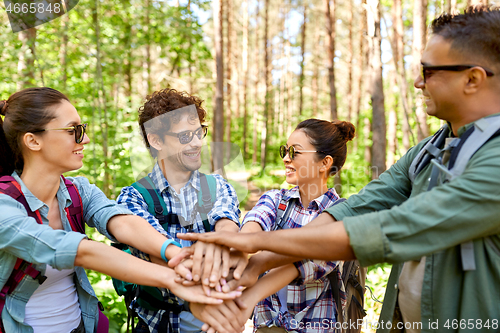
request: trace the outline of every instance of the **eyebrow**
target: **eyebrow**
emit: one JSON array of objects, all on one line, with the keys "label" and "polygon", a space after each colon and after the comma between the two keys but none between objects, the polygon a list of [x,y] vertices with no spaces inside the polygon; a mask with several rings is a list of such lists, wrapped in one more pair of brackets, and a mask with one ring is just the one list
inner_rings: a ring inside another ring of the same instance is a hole
[{"label": "eyebrow", "polygon": [[67,122],[66,127],[69,127],[74,126],[79,124],[79,123],[75,121],[72,121],[68,123]]},{"label": "eyebrow", "polygon": [[303,148],[304,147],[299,144],[293,144],[287,147],[290,147],[291,146]]}]

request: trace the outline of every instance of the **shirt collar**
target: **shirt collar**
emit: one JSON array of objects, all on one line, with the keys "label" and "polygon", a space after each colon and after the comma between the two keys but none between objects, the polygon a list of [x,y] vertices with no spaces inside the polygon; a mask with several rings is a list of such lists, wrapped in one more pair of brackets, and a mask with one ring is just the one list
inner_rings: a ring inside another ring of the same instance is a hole
[{"label": "shirt collar", "polygon": [[[328,191],[313,200],[310,205],[316,206],[317,208],[322,210],[328,207],[330,203],[336,201],[339,197],[334,188],[330,188]],[[293,198],[298,198],[304,208],[304,206],[300,197],[299,187],[297,185],[291,189],[285,192],[283,198],[287,201]]]},{"label": "shirt collar", "polygon": [[[31,211],[35,212],[44,206],[46,206],[46,204],[35,196],[26,186],[16,171],[14,171],[11,176],[18,182],[21,187],[21,190],[26,199],[26,200]],[[60,181],[59,188],[56,195],[59,203],[65,203],[64,206],[65,208],[70,206],[72,202],[70,196],[61,176]]]},{"label": "shirt collar", "polygon": [[[170,187],[170,185],[168,181],[164,175],[158,163],[155,163],[153,169],[149,175],[154,184],[156,189],[157,189],[162,193]],[[192,172],[190,178],[184,187],[190,186],[199,191],[200,190],[199,171],[195,170],[196,171]]]}]

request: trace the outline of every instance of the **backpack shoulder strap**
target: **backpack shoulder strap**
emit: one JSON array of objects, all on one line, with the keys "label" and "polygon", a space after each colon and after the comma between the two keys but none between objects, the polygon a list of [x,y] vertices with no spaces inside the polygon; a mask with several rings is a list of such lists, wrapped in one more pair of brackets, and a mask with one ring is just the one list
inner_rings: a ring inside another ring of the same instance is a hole
[{"label": "backpack shoulder strap", "polygon": [[449,128],[448,124],[444,124],[424,146],[417,155],[412,162],[408,171],[408,175],[412,183],[413,183],[416,177],[430,162],[434,158],[438,156],[441,151],[441,149],[444,145],[446,138],[449,134]]},{"label": "backpack shoulder strap", "polygon": [[500,130],[500,116],[483,118],[475,122],[473,127],[474,129],[467,139],[461,141],[462,144],[460,148],[457,146],[458,153],[456,153],[456,158],[450,157],[450,163],[451,179],[455,178],[461,175],[465,169],[467,164],[473,155],[491,138]]},{"label": "backpack shoulder strap", "polygon": [[144,177],[131,185],[139,192],[146,202],[148,206],[148,210],[159,222],[166,231],[166,226],[163,225],[167,222],[165,217],[168,213],[168,210],[164,201],[162,197],[158,191],[155,187],[153,182],[149,176]]},{"label": "backpack shoulder strap", "polygon": [[201,216],[204,226],[205,231],[207,232],[211,231],[211,226],[208,220],[208,214],[213,207],[217,197],[217,183],[215,177],[212,175],[207,175],[200,172],[200,183],[201,191],[198,192],[198,210]]},{"label": "backpack shoulder strap", "polygon": [[285,192],[282,197],[278,206],[276,220],[274,226],[272,230],[273,231],[281,229],[285,229],[286,225],[286,222],[294,206],[297,199],[298,198],[293,198],[285,199],[286,197],[287,192]]},{"label": "backpack shoulder strap", "polygon": [[65,208],[72,230],[80,233],[85,234],[85,226],[83,218],[83,205],[81,197],[77,188],[71,181],[62,176],[62,178],[66,186],[72,202],[70,206]]}]

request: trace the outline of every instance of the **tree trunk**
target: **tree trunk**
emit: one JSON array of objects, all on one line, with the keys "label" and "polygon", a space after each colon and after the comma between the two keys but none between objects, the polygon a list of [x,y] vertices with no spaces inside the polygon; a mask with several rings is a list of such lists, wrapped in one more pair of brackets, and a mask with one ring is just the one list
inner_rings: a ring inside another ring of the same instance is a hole
[{"label": "tree trunk", "polygon": [[[413,39],[412,56],[413,60],[412,65],[412,69],[413,77],[419,76],[420,70],[420,59],[426,44],[426,29],[427,7],[427,0],[414,0],[413,25]],[[427,116],[424,109],[423,97],[421,92],[417,92],[416,103],[417,129],[417,137],[419,142],[429,135],[429,128],[427,124]]]},{"label": "tree trunk", "polygon": [[[227,64],[226,69],[226,107],[225,128],[226,135],[225,136],[225,141],[230,143],[231,139],[232,108],[232,98],[233,94],[231,88],[232,90],[232,65],[233,59],[232,46],[232,42],[231,38],[233,26],[232,25],[232,0],[224,0],[226,4],[225,14],[226,20],[226,28],[227,44],[226,53],[227,55],[225,64]],[[229,160],[231,151],[228,148],[226,151],[226,158],[228,162]]]},{"label": "tree trunk", "polygon": [[108,166],[110,158],[108,139],[108,116],[107,109],[108,105],[107,98],[104,86],[101,63],[100,38],[99,13],[99,1],[95,0],[93,5],[92,16],[95,34],[96,56],[96,83],[98,86],[98,106],[102,111],[101,127],[103,144],[102,145],[104,160],[104,166],[103,168],[104,174],[102,190],[107,197],[110,197],[111,191],[111,177]]},{"label": "tree trunk", "polygon": [[371,160],[372,168],[372,179],[377,179],[380,174],[386,170],[386,124],[384,102],[383,80],[382,73],[380,21],[380,4],[379,0],[368,0],[367,21],[368,32],[370,44],[371,70],[372,77],[370,90],[372,105],[372,156]]},{"label": "tree trunk", "polygon": [[21,49],[19,53],[18,68],[18,73],[19,77],[17,87],[18,91],[26,88],[31,87],[36,85],[35,76],[35,52],[36,32],[36,28],[30,28],[19,32],[19,39],[22,43]]},{"label": "tree trunk", "polygon": [[146,46],[146,62],[147,82],[147,93],[149,94],[153,92],[151,73],[151,35],[150,28],[151,30],[150,20],[150,16],[151,0],[147,0],[146,5],[145,21],[146,21],[145,27],[142,28],[146,30],[145,32]]},{"label": "tree trunk", "polygon": [[260,101],[259,94],[260,73],[259,50],[259,34],[260,12],[260,0],[257,0],[255,26],[255,45],[254,49],[255,77],[254,103],[254,107],[252,120],[253,126],[253,148],[252,163],[257,165],[258,143],[258,125],[259,99]]},{"label": "tree trunk", "polygon": [[[358,35],[359,46],[359,50],[357,62],[358,68],[358,75],[356,85],[355,95],[353,97],[354,101],[356,101],[356,108],[355,112],[356,116],[356,131],[360,132],[361,128],[361,110],[363,91],[363,81],[366,66],[367,62],[367,57],[365,49],[365,40],[367,19],[366,16],[366,0],[362,0],[361,12],[359,22],[360,20],[360,27]],[[359,140],[354,140],[354,149],[357,151],[359,144]]]},{"label": "tree trunk", "polygon": [[334,55],[335,57],[335,0],[332,0],[332,6],[330,6],[330,0],[324,0],[325,4],[326,30],[326,46],[327,60],[326,65],[327,65],[329,81],[330,93],[330,115],[332,121],[338,118],[337,111],[336,89],[335,84]]},{"label": "tree trunk", "polygon": [[457,0],[449,0],[450,4],[450,9],[449,13],[454,14],[457,10]]},{"label": "tree trunk", "polygon": [[[286,74],[286,62],[282,61],[280,71],[281,69],[281,74],[279,84],[280,84],[279,93],[279,103],[278,105],[279,115],[277,123],[278,127],[278,134],[280,138],[285,137],[285,118],[286,120],[285,111],[285,106]],[[286,18],[286,8],[280,8],[281,20],[281,25],[282,31],[280,47],[280,59],[285,59],[285,44]]]},{"label": "tree trunk", "polygon": [[396,75],[397,87],[399,88],[401,100],[403,108],[402,126],[402,144],[405,152],[410,148],[410,136],[412,136],[409,120],[411,116],[410,112],[407,83],[404,62],[404,30],[402,6],[402,0],[394,0],[393,11],[394,36],[392,45],[395,65],[397,76]]},{"label": "tree trunk", "polygon": [[264,36],[264,51],[265,55],[264,60],[265,85],[266,89],[265,101],[264,118],[265,125],[262,137],[263,141],[261,144],[261,163],[262,171],[265,169],[267,161],[267,152],[269,141],[270,134],[271,134],[269,130],[270,126],[270,114],[272,97],[271,84],[271,62],[272,62],[270,49],[269,30],[269,0],[265,0]]},{"label": "tree trunk", "polygon": [[353,26],[353,0],[348,0],[348,8],[347,12],[348,18],[347,17],[348,23],[348,34],[347,57],[347,61],[346,61],[348,73],[347,78],[347,91],[346,95],[347,99],[347,120],[351,123],[352,113],[352,86],[353,52],[353,32],[352,34]]},{"label": "tree trunk", "polygon": [[305,47],[307,16],[307,0],[304,1],[303,16],[303,21],[301,33],[301,57],[300,66],[299,89],[299,116],[301,116],[303,111],[303,95],[304,79],[305,75],[304,71],[305,63]]},{"label": "tree trunk", "polygon": [[248,51],[249,47],[249,40],[248,29],[249,23],[248,4],[248,0],[243,0],[242,6],[243,8],[243,46],[242,55],[243,85],[243,156],[246,161],[248,158],[248,145],[247,141],[248,131],[247,119],[248,115],[247,91],[248,79],[249,72],[248,69],[249,55]]},{"label": "tree trunk", "polygon": [[312,93],[312,103],[313,117],[318,117],[318,102],[319,88],[318,84],[319,80],[319,63],[320,59],[319,55],[320,45],[320,30],[315,28],[315,37],[314,39],[315,43],[313,65],[314,69],[313,70],[312,85],[311,83]]},{"label": "tree trunk", "polygon": [[214,165],[214,171],[222,170],[223,166],[223,155],[221,144],[223,142],[224,128],[224,101],[223,92],[224,78],[223,55],[223,0],[213,0],[213,13],[215,50],[216,62],[216,86],[214,112],[213,125],[214,130],[213,135],[213,141],[220,144],[217,144],[212,147],[212,153]]},{"label": "tree trunk", "polygon": [[62,75],[61,74],[62,91],[67,94],[68,64],[67,60],[68,48],[68,41],[69,19],[69,15],[64,15],[61,17],[62,27],[62,40],[60,54],[60,59]]}]

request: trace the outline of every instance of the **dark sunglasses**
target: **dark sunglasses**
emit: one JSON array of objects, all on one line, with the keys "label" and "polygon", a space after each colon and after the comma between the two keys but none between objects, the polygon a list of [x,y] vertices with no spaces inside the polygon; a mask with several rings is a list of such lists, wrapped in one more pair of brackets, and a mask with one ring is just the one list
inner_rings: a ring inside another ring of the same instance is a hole
[{"label": "dark sunglasses", "polygon": [[430,66],[421,64],[421,75],[423,79],[424,83],[426,83],[427,78],[431,76],[434,70],[435,71],[453,71],[457,72],[462,71],[476,67],[479,67],[483,69],[486,73],[488,77],[494,75],[494,73],[490,70],[484,67],[476,65],[452,65],[434,66]]},{"label": "dark sunglasses", "polygon": [[206,125],[202,125],[201,127],[194,131],[184,131],[179,133],[167,132],[163,133],[166,135],[173,136],[178,138],[180,143],[182,144],[186,144],[190,143],[193,139],[194,135],[196,135],[197,136],[199,140],[201,140],[206,137],[206,136],[208,132],[208,126]]},{"label": "dark sunglasses", "polygon": [[290,160],[293,160],[297,154],[303,153],[304,152],[308,152],[321,153],[326,154],[326,153],[322,151],[302,150],[299,151],[294,148],[294,146],[291,146],[287,148],[286,145],[281,145],[280,148],[279,154],[282,159],[288,154],[290,158]]},{"label": "dark sunglasses", "polygon": [[75,142],[78,144],[82,142],[85,136],[86,131],[87,123],[84,124],[74,125],[70,127],[58,128],[48,129],[44,129],[33,131],[31,132],[33,133],[45,131],[54,130],[70,130],[74,131],[75,137]]}]

